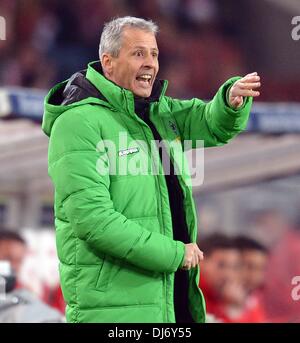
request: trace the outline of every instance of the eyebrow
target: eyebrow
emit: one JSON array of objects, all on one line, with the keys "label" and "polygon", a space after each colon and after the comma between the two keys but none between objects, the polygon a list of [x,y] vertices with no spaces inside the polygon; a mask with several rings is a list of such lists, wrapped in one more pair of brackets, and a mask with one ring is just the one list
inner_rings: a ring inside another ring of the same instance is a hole
[{"label": "eyebrow", "polygon": [[[135,50],[133,49],[146,49],[146,47],[144,46],[135,46],[131,49]],[[159,49],[157,48],[151,48],[150,50],[154,51],[159,52]]]}]

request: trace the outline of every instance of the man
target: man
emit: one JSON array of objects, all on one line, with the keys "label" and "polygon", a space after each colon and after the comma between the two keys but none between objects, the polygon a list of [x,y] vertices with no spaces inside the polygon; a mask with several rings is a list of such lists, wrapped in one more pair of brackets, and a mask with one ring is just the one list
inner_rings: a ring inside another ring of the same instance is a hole
[{"label": "man", "polygon": [[256,291],[262,286],[264,279],[264,269],[266,262],[267,254],[265,249],[262,245],[250,238],[242,236],[232,238],[219,234],[214,234],[202,240],[201,245],[205,255],[205,260],[201,263],[202,269],[200,286],[205,296],[208,313],[212,314],[215,318],[224,322],[246,323],[261,322],[265,322],[266,319]]},{"label": "man", "polygon": [[244,286],[248,295],[261,291],[264,286],[265,281],[265,277],[268,260],[268,249],[263,245],[259,242],[250,237],[244,236],[239,236],[235,238],[236,247],[240,250],[242,259],[242,275]]},{"label": "man", "polygon": [[5,282],[5,296],[1,293],[0,302],[0,323],[50,323],[48,322],[60,323],[65,320],[59,312],[51,308],[42,302],[32,293],[21,285],[18,279],[19,275],[27,250],[26,243],[22,236],[15,231],[0,228],[0,282],[4,280]]},{"label": "man", "polygon": [[262,292],[264,288],[266,280],[266,272],[269,256],[268,249],[258,241],[249,237],[241,235],[235,238],[236,247],[241,251],[242,265],[242,280],[246,295],[245,307],[242,315],[238,318],[240,322],[258,322],[262,323],[267,321],[265,311],[262,302]]},{"label": "man", "polygon": [[19,275],[26,253],[26,243],[24,239],[16,232],[5,229],[0,229],[0,260],[9,261],[12,268],[15,274]]},{"label": "man", "polygon": [[[199,140],[203,140],[206,146],[216,146],[225,144],[246,127],[253,96],[258,96],[259,78],[255,72],[242,79],[236,78],[230,80],[223,85],[212,102],[206,104],[198,99],[186,101],[175,100],[166,96],[167,81],[156,80],[159,68],[156,35],[158,28],[153,22],[131,17],[114,19],[105,25],[101,38],[99,53],[100,62],[90,63],[87,70],[73,75],[71,79],[54,87],[46,97],[43,130],[50,137],[49,150],[49,173],[55,185],[55,219],[62,288],[67,305],[66,315],[69,322],[205,322],[205,309],[204,300],[198,286],[199,270],[197,266],[203,255],[196,244],[197,220],[189,176],[185,173],[175,173],[180,159],[185,159],[182,147],[184,140],[191,140],[194,148]],[[146,165],[146,173],[127,172],[138,155]],[[153,140],[165,142],[160,151],[154,148],[151,155],[147,149]],[[163,175],[161,171],[167,169],[162,154],[169,156],[170,172]],[[177,154],[166,152],[171,141],[175,146]],[[119,138],[125,134],[126,141]]]},{"label": "man", "polygon": [[299,303],[294,296],[295,280],[300,274],[299,262],[300,258],[300,235],[299,228],[296,221],[292,220],[286,213],[275,208],[267,208],[258,212],[252,217],[254,232],[260,232],[263,241],[269,249],[270,253],[266,269],[265,280],[264,286],[262,290],[262,303],[264,307],[268,322],[287,322],[300,323],[300,318]]},{"label": "man", "polygon": [[200,283],[199,285],[203,292],[206,300],[207,312],[216,319],[225,322],[229,322],[233,321],[232,316],[237,317],[236,311],[238,310],[238,317],[241,311],[241,304],[243,304],[245,297],[245,293],[240,280],[241,262],[241,255],[233,239],[222,234],[213,234],[202,240],[201,247],[205,255],[205,260],[200,264],[202,270]]}]

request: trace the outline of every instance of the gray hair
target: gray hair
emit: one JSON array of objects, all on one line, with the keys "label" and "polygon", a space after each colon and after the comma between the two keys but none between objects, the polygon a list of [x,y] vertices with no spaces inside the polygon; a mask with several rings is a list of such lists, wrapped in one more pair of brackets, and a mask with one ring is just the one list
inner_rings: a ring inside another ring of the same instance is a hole
[{"label": "gray hair", "polygon": [[120,51],[122,43],[122,33],[124,28],[128,27],[140,29],[149,32],[153,33],[155,36],[158,32],[158,27],[153,21],[135,17],[127,16],[124,17],[116,18],[107,23],[105,23],[103,31],[101,36],[99,48],[99,53],[100,61],[103,53],[110,53],[113,57],[117,57]]}]

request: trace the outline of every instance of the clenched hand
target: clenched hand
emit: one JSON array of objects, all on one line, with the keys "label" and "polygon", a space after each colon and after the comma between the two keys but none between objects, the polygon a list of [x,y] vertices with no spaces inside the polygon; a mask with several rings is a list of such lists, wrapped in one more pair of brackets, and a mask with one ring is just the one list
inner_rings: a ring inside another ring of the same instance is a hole
[{"label": "clenched hand", "polygon": [[243,97],[258,97],[260,94],[260,92],[256,90],[261,87],[260,76],[256,73],[258,72],[253,72],[255,73],[248,74],[244,77],[243,78],[236,81],[231,88],[229,92],[229,102],[230,106],[237,109],[243,105]]},{"label": "clenched hand", "polygon": [[182,269],[189,270],[196,267],[204,257],[203,258],[203,253],[198,247],[196,243],[188,243],[190,244],[185,244],[185,253],[184,262],[182,268]]}]

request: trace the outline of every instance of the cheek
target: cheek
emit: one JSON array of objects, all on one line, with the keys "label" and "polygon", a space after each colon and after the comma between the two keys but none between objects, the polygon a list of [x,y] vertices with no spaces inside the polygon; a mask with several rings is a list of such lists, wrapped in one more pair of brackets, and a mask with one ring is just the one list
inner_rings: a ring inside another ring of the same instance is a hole
[{"label": "cheek", "polygon": [[123,82],[127,82],[128,78],[128,76],[126,70],[127,69],[122,69],[118,71],[118,79],[119,81],[125,83]]},{"label": "cheek", "polygon": [[123,76],[123,80],[127,80],[125,81],[129,84],[135,84],[136,79],[137,71],[132,69],[133,68],[128,67],[125,71],[124,69]]},{"label": "cheek", "polygon": [[113,74],[114,77],[113,78],[116,84],[117,83],[119,85],[124,86],[128,85],[129,81],[129,70],[128,65],[127,67],[125,63],[121,64],[121,63],[116,66],[115,66]]}]

